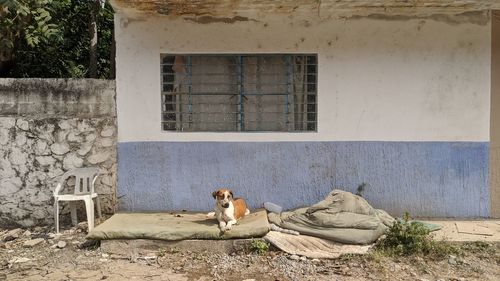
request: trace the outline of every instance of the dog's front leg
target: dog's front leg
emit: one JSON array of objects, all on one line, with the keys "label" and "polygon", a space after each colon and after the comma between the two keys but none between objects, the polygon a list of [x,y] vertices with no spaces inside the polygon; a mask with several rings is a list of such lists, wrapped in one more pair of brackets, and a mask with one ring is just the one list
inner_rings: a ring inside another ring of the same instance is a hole
[{"label": "dog's front leg", "polygon": [[225,230],[230,230],[235,223],[236,225],[237,221],[234,219],[232,219],[228,221],[226,225]]},{"label": "dog's front leg", "polygon": [[219,227],[221,231],[225,231],[226,225],[226,223],[224,219],[223,218],[223,214],[221,212],[217,212],[216,210],[215,214],[216,218],[217,219],[219,223]]},{"label": "dog's front leg", "polygon": [[219,227],[221,231],[225,231],[226,229],[226,225],[227,225],[225,221],[219,221]]}]

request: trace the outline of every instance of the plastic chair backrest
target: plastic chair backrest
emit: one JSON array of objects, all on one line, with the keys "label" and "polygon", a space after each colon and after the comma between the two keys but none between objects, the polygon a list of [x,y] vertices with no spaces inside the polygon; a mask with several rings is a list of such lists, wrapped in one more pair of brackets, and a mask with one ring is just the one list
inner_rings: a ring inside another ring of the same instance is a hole
[{"label": "plastic chair backrest", "polygon": [[62,176],[59,184],[61,188],[57,192],[64,188],[65,181],[69,178],[73,176],[75,177],[75,182],[74,195],[81,195],[94,193],[94,183],[97,178],[99,174],[99,168],[77,168],[67,172]]}]

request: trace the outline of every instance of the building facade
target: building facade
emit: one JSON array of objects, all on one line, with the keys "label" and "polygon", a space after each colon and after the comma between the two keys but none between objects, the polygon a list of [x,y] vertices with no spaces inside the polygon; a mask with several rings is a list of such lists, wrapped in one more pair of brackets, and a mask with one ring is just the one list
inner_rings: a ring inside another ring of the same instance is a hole
[{"label": "building facade", "polygon": [[485,1],[483,5],[449,6],[431,8],[394,6],[365,8],[328,5],[316,7],[307,0],[293,6],[270,4],[274,1],[236,1],[241,5],[231,6],[226,0],[215,4],[180,6],[179,1],[157,1],[164,5],[122,0],[113,2],[116,12],[115,26],[117,69],[118,171],[118,196],[122,210],[184,210],[203,211],[212,209],[211,192],[220,187],[232,188],[236,196],[245,197],[252,208],[259,208],[267,200],[289,208],[312,204],[321,199],[334,187],[361,194],[374,206],[395,215],[408,211],[415,216],[440,217],[492,217],[499,210],[498,189],[490,179],[492,145],[494,103],[496,54],[492,45],[497,38],[492,31],[499,22],[494,13],[495,1]]}]

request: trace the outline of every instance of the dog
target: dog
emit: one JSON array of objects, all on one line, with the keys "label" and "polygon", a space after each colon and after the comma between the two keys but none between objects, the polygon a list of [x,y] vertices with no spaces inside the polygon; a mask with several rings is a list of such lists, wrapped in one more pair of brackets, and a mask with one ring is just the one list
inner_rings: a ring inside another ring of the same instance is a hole
[{"label": "dog", "polygon": [[222,188],[213,192],[212,195],[216,201],[214,214],[219,223],[219,227],[222,233],[223,232],[230,230],[234,224],[236,224],[238,220],[242,218],[246,215],[250,214],[250,211],[247,207],[245,200],[241,198],[233,198],[233,192],[228,189]]}]

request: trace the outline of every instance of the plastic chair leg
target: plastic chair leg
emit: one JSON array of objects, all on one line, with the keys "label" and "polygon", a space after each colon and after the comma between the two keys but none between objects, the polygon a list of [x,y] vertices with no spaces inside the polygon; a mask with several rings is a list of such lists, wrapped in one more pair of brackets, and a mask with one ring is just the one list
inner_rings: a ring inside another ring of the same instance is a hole
[{"label": "plastic chair leg", "polygon": [[71,201],[69,202],[70,206],[71,216],[72,225],[75,226],[78,224],[77,216],[76,203],[76,202]]},{"label": "plastic chair leg", "polygon": [[97,215],[99,218],[102,218],[101,206],[99,197],[98,196],[94,199],[96,199],[96,203]]},{"label": "plastic chair leg", "polygon": [[92,198],[90,196],[83,199],[85,203],[87,215],[88,228],[88,232],[92,231],[92,230],[94,227],[94,206]]},{"label": "plastic chair leg", "polygon": [[55,223],[56,233],[59,233],[59,206],[58,201],[56,198],[54,201],[54,217]]}]

